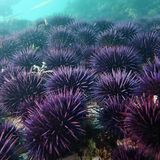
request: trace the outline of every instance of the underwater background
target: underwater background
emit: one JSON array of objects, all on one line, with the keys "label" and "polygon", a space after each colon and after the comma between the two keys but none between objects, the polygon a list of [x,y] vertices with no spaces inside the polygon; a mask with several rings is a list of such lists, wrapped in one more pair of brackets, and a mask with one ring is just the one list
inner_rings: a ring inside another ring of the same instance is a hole
[{"label": "underwater background", "polygon": [[82,2],[81,0],[27,0],[29,1],[23,0],[1,0],[0,7],[0,21],[1,23],[0,28],[8,28],[13,31],[25,28],[36,20],[45,18],[45,17],[59,14],[68,15],[81,19],[91,21],[100,18],[106,18],[109,20],[115,20],[119,21],[123,20],[134,20],[143,18],[150,19],[154,17],[159,17],[160,1],[158,0],[140,0],[142,1],[136,0],[111,0],[113,1],[107,0],[86,0]]},{"label": "underwater background", "polygon": [[160,160],[160,18],[159,14],[160,6],[160,0],[43,0],[0,0],[0,160]]}]

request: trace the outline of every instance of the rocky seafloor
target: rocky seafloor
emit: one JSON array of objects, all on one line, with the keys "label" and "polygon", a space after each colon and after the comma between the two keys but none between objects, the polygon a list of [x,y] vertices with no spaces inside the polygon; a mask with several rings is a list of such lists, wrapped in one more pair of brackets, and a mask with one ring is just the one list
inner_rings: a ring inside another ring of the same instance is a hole
[{"label": "rocky seafloor", "polygon": [[105,20],[98,20],[93,22],[81,21],[68,16],[53,16],[37,22],[34,26],[23,31],[0,36],[0,160],[52,160],[71,159],[90,160],[94,159],[111,160],[160,160],[160,29],[160,19],[154,19],[150,21],[140,20],[132,22],[113,22]]}]

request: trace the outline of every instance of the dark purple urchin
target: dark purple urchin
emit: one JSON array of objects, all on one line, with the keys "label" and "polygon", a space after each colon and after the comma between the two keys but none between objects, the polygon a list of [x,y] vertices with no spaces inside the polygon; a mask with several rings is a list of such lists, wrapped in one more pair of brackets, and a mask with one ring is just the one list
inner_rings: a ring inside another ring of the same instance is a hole
[{"label": "dark purple urchin", "polygon": [[61,158],[69,154],[73,151],[72,148],[74,148],[82,137],[86,134],[82,124],[85,121],[87,112],[85,104],[85,100],[83,96],[80,92],[71,92],[63,91],[63,93],[58,93],[56,96],[55,94],[51,95],[46,98],[43,103],[39,104],[37,110],[31,114],[29,119],[27,119],[25,123],[26,129],[26,135],[29,153],[29,159],[42,160],[49,160]]},{"label": "dark purple urchin", "polygon": [[5,139],[6,139],[10,137],[11,137],[18,140],[17,143],[18,144],[19,139],[20,141],[21,135],[19,131],[18,131],[14,125],[9,122],[2,122],[4,123],[0,123],[0,133],[4,133],[0,135],[3,136],[0,138]]},{"label": "dark purple urchin", "polygon": [[143,94],[153,96],[155,95],[160,96],[160,63],[158,59],[155,61],[157,62],[152,64],[150,63],[144,66],[143,72],[142,73],[140,77],[141,84],[140,87],[141,94],[145,93]]},{"label": "dark purple urchin", "polygon": [[151,155],[156,157],[155,158],[156,160],[160,159],[160,136],[159,138],[160,132],[160,108],[160,104],[158,98],[156,101],[150,98],[151,97],[146,98],[141,97],[131,100],[131,101],[127,108],[126,115],[126,119],[125,117],[124,124],[125,128],[128,133],[129,137],[134,141],[135,141],[138,147],[141,151],[147,155]]},{"label": "dark purple urchin", "polygon": [[99,32],[98,33],[107,31],[113,28],[114,24],[113,22],[105,20],[97,20],[99,21],[95,21],[94,24],[95,30]]},{"label": "dark purple urchin", "polygon": [[3,160],[19,160],[18,150],[20,146],[19,141],[19,137],[18,132],[14,126],[9,124],[10,123],[4,123],[6,124],[1,124],[0,127],[0,159]]},{"label": "dark purple urchin", "polygon": [[85,27],[87,28],[84,27],[80,29],[76,34],[78,41],[79,44],[83,46],[88,46],[86,45],[92,46],[90,45],[95,45],[97,41],[96,32],[92,29]]},{"label": "dark purple urchin", "polygon": [[150,17],[146,23],[146,29],[149,30],[154,31],[158,31],[159,33],[160,20],[159,19],[160,17],[158,16],[152,18],[151,19]]},{"label": "dark purple urchin", "polygon": [[57,47],[57,45],[63,47],[71,47],[75,45],[76,43],[76,38],[73,32],[64,27],[59,27],[57,28],[53,28],[50,32],[49,38],[49,42],[50,46],[55,47]]},{"label": "dark purple urchin", "polygon": [[66,16],[60,15],[58,16],[54,16],[47,19],[49,20],[47,20],[49,25],[54,26],[52,27],[66,26],[73,23],[74,22],[74,18],[73,18],[69,16]]},{"label": "dark purple urchin", "polygon": [[82,53],[85,46],[83,46],[77,43],[78,44],[73,45],[75,46],[69,47],[68,47],[65,49],[69,48],[68,49],[73,51],[74,52],[76,56],[76,60],[78,61],[78,65],[77,63],[78,66],[81,62],[83,58],[83,53]]},{"label": "dark purple urchin", "polygon": [[157,57],[156,56],[153,62],[149,62],[143,65],[143,71],[152,74],[150,73],[156,72],[156,73],[160,72],[160,59]]},{"label": "dark purple urchin", "polygon": [[138,149],[126,147],[127,146],[119,146],[119,147],[113,150],[112,153],[112,160],[153,160],[151,159],[149,158],[151,157],[145,158],[147,157],[143,157],[145,156],[141,153],[139,153]]},{"label": "dark purple urchin", "polygon": [[15,77],[10,78],[12,79],[7,80],[6,79],[4,84],[2,84],[0,91],[0,102],[2,107],[7,109],[10,112],[14,114],[15,113],[20,113],[20,103],[27,101],[27,100],[34,101],[35,98],[39,96],[42,96],[44,91],[43,84],[43,80],[41,76],[35,73],[27,72],[21,72]]},{"label": "dark purple urchin", "polygon": [[37,49],[28,48],[23,50],[22,50],[18,52],[14,55],[13,56],[11,61],[14,66],[18,66],[23,68],[27,70],[30,70],[34,65],[39,66],[43,65],[42,64],[42,60],[39,53],[35,50]]},{"label": "dark purple urchin", "polygon": [[53,49],[49,49],[45,56],[44,60],[46,63],[48,69],[53,69],[63,66],[69,66],[73,67],[77,66],[79,62],[78,61],[76,53],[76,51],[68,48],[64,49],[60,49],[52,48]]},{"label": "dark purple urchin", "polygon": [[16,67],[11,64],[9,64],[6,68],[2,69],[2,71],[0,73],[0,86],[6,82],[4,81],[8,81],[14,77],[17,77],[18,74],[24,70],[20,67]]},{"label": "dark purple urchin", "polygon": [[121,102],[118,97],[114,98],[108,98],[101,106],[100,110],[98,112],[98,120],[101,126],[102,126],[102,130],[107,134],[112,135],[116,140],[119,139],[123,138],[123,126],[124,114],[126,106],[125,107],[125,102]]},{"label": "dark purple urchin", "polygon": [[125,40],[125,42],[126,44],[132,40],[136,36],[138,32],[138,28],[135,24],[131,23],[126,23],[128,24],[120,24],[116,26],[115,25],[115,30],[117,30],[117,32],[121,33]]},{"label": "dark purple urchin", "polygon": [[16,37],[12,36],[14,37],[7,37],[6,39],[0,40],[0,58],[5,58],[3,57],[7,58],[12,56],[13,54],[21,49],[21,47],[17,41]]},{"label": "dark purple urchin", "polygon": [[125,40],[122,34],[123,33],[118,32],[117,30],[111,29],[111,30],[103,32],[98,35],[98,37],[97,41],[100,46],[111,46],[118,45],[122,45],[124,44],[124,40]]},{"label": "dark purple urchin", "polygon": [[135,37],[131,43],[131,47],[132,45],[139,53],[142,57],[144,62],[150,61],[154,60],[154,57],[159,55],[160,45],[160,40],[159,35],[155,32],[149,32],[147,33],[140,33]]},{"label": "dark purple urchin", "polygon": [[42,49],[46,48],[47,44],[47,39],[48,39],[47,35],[44,31],[38,30],[31,29],[27,30],[23,32],[19,33],[18,37],[20,45],[24,48],[26,49],[27,48],[31,47],[39,49],[39,50]]},{"label": "dark purple urchin", "polygon": [[154,32],[157,32],[159,35],[160,31],[160,24],[153,24],[153,25],[150,30]]},{"label": "dark purple urchin", "polygon": [[112,74],[106,74],[100,75],[100,76],[95,85],[94,88],[93,94],[96,100],[97,100],[100,102],[104,101],[104,100],[109,98],[110,97],[116,97],[118,96],[120,101],[128,98],[133,96],[133,95],[137,94],[139,85],[139,80],[135,74],[132,74],[132,72],[120,71],[116,71],[118,72],[113,71]]},{"label": "dark purple urchin", "polygon": [[[19,114],[21,118],[21,122],[22,122],[24,123],[28,117],[31,115],[29,114],[36,110],[37,106],[37,104],[41,103],[45,99],[45,95],[42,96],[38,96],[31,100],[29,99],[20,103],[19,106]],[[5,114],[5,111],[4,112]]]},{"label": "dark purple urchin", "polygon": [[2,58],[0,61],[0,71],[1,73],[4,69],[8,68],[7,67],[10,63],[9,59],[7,58]]},{"label": "dark purple urchin", "polygon": [[68,26],[67,28],[75,33],[77,33],[82,29],[84,28],[85,30],[85,28],[91,30],[95,31],[94,25],[93,27],[92,24],[85,22],[80,22],[82,21],[78,22],[77,21],[73,23]]},{"label": "dark purple urchin", "polygon": [[139,57],[136,50],[132,48],[128,47],[124,47],[122,46],[120,47],[108,47],[97,49],[93,55],[90,61],[91,67],[96,70],[96,71],[101,73],[105,72],[108,73],[112,73],[113,69],[115,71],[120,70],[124,70],[128,71],[139,72],[141,68],[141,57]]},{"label": "dark purple urchin", "polygon": [[96,53],[97,47],[93,46],[85,46],[87,47],[83,47],[82,50],[81,61],[81,65],[87,67],[87,68],[91,68],[90,61],[93,55]]},{"label": "dark purple urchin", "polygon": [[58,92],[56,91],[61,90],[65,88],[67,88],[68,90],[72,90],[74,91],[78,89],[82,92],[83,92],[88,95],[89,95],[95,82],[96,78],[95,74],[93,71],[86,69],[82,67],[74,68],[68,67],[64,67],[66,68],[60,68],[54,71],[53,73],[47,81],[46,84],[46,88],[48,92],[53,92],[51,91]]},{"label": "dark purple urchin", "polygon": [[16,139],[14,140],[11,135],[10,137],[6,139],[1,139],[0,137],[0,159],[3,160],[19,160],[19,157],[16,152],[17,152],[15,147]]}]

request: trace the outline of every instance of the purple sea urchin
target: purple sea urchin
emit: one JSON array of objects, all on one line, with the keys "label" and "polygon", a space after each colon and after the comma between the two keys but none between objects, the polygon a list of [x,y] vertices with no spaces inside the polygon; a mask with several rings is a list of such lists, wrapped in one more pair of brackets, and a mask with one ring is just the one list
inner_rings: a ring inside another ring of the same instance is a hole
[{"label": "purple sea urchin", "polygon": [[90,61],[91,61],[91,65],[96,71],[101,73],[103,72],[110,73],[114,70],[115,71],[120,70],[133,71],[139,72],[140,70],[141,59],[142,58],[138,57],[137,53],[133,48],[127,47],[108,47],[110,48],[104,47],[106,48],[97,49],[95,53],[92,57]]},{"label": "purple sea urchin", "polygon": [[118,96],[120,100],[124,100],[136,94],[137,94],[137,90],[139,86],[139,81],[135,74],[132,74],[132,72],[118,71],[117,72],[113,71],[112,74],[104,74],[100,76],[95,85],[93,93],[95,98],[96,99],[101,102],[102,101],[109,98],[110,97],[116,97]]},{"label": "purple sea urchin", "polygon": [[88,95],[90,93],[93,86],[95,82],[96,78],[95,79],[95,74],[93,71],[80,67],[76,68],[66,67],[64,68],[60,68],[54,71],[54,72],[47,81],[46,84],[46,88],[48,91],[49,92],[53,92],[51,91],[57,92],[58,90],[62,90],[65,88],[66,88],[70,90],[74,90],[74,91],[78,89]]},{"label": "purple sea urchin", "polygon": [[31,48],[27,48],[29,49],[22,50],[18,52],[12,57],[12,61],[11,62],[16,66],[22,67],[23,68],[27,70],[30,70],[34,65],[41,66],[42,62],[42,61],[36,50]]},{"label": "purple sea urchin", "polygon": [[83,46],[86,45],[90,45],[88,46],[95,45],[97,40],[96,36],[96,32],[94,30],[87,28],[81,28],[77,33],[76,35],[79,43],[81,43],[79,44]]},{"label": "purple sea urchin", "polygon": [[18,74],[24,70],[20,67],[16,67],[11,64],[9,65],[7,65],[7,67],[3,69],[2,70],[0,73],[0,86],[6,82],[4,81],[8,81],[14,77],[17,77]]},{"label": "purple sea urchin", "polygon": [[119,32],[115,30],[111,29],[111,30],[100,33],[98,37],[97,41],[100,46],[108,46],[119,45],[123,45],[124,41],[124,37],[123,37],[122,33]]},{"label": "purple sea urchin", "polygon": [[125,128],[132,140],[136,142],[140,150],[147,155],[152,155],[158,160],[160,157],[160,137],[159,139],[160,131],[160,124],[159,126],[160,120],[160,116],[159,118],[160,110],[160,106],[159,101],[157,98],[156,102],[152,99],[150,97],[146,98],[139,97],[141,98],[135,98],[133,101],[132,99],[129,105],[128,105],[126,113],[126,117],[124,121],[124,124]]},{"label": "purple sea urchin", "polygon": [[0,92],[0,102],[2,107],[6,108],[9,112],[14,113],[14,112],[19,113],[20,106],[19,106],[21,102],[24,102],[28,100],[32,101],[33,100],[38,96],[44,95],[43,94],[43,81],[42,77],[38,75],[33,73],[21,72],[15,77],[13,77],[7,81],[7,78],[4,84],[2,84]]},{"label": "purple sea urchin", "polygon": [[95,31],[94,26],[93,27],[90,23],[84,22],[75,22],[71,24],[68,26],[68,29],[74,32],[75,33],[77,33],[84,28],[85,30],[85,28],[91,30]]},{"label": "purple sea urchin", "polygon": [[9,37],[5,39],[1,40],[0,38],[0,58],[4,57],[7,58],[12,56],[15,52],[19,51],[21,47],[17,41],[17,39],[13,36],[14,37]]},{"label": "purple sea urchin", "polygon": [[54,28],[50,31],[49,44],[54,47],[58,46],[56,45],[63,47],[70,47],[76,44],[76,38],[75,36],[71,31],[64,27],[57,27],[59,28]]},{"label": "purple sea urchin", "polygon": [[18,152],[19,145],[19,141],[18,143],[19,139],[18,134],[16,128],[8,123],[4,124],[1,124],[0,127],[0,159],[3,160],[19,160],[19,156],[17,150]]},{"label": "purple sea urchin", "polygon": [[72,152],[73,145],[78,145],[74,143],[78,142],[82,136],[84,136],[85,132],[83,128],[82,122],[85,120],[87,111],[85,106],[84,99],[83,95],[79,92],[72,92],[62,91],[64,92],[57,95],[51,95],[46,98],[43,103],[38,105],[39,107],[35,113],[34,111],[30,118],[26,120],[25,124],[27,128],[26,130],[27,134],[27,140],[29,152],[29,159],[47,160],[56,159],[61,157]]},{"label": "purple sea urchin", "polygon": [[155,32],[147,32],[149,33],[145,33],[141,34],[141,33],[136,36],[131,43],[132,46],[136,49],[137,49],[137,50],[142,57],[144,62],[151,61],[155,59],[153,58],[159,54],[160,46],[160,40],[159,35]]},{"label": "purple sea urchin", "polygon": [[82,49],[82,53],[81,58],[82,56],[81,60],[81,64],[87,68],[91,68],[91,66],[90,62],[93,55],[96,54],[97,47],[93,46],[87,46]]},{"label": "purple sea urchin", "polygon": [[42,49],[46,47],[47,45],[47,40],[48,38],[45,32],[39,30],[29,29],[31,30],[27,30],[19,34],[18,37],[20,45],[24,48],[34,47],[35,48]]},{"label": "purple sea urchin", "polygon": [[74,67],[78,65],[78,62],[77,57],[75,51],[76,50],[67,49],[69,48],[63,49],[58,49],[52,48],[54,49],[50,49],[47,53],[45,57],[45,61],[48,69],[52,69],[57,68],[63,66],[69,66]]},{"label": "purple sea urchin", "polygon": [[4,69],[8,68],[7,67],[10,63],[9,59],[7,58],[2,58],[0,61],[0,71],[1,73]]},{"label": "purple sea urchin", "polygon": [[143,66],[144,71],[151,74],[151,73],[156,72],[156,73],[160,72],[160,59],[157,57],[156,56],[153,62],[149,62]]},{"label": "purple sea urchin", "polygon": [[29,114],[36,110],[37,106],[37,104],[41,103],[45,99],[45,95],[43,96],[38,96],[31,100],[29,99],[24,101],[19,104],[19,111],[18,111],[21,118],[21,121],[23,122],[27,121],[25,120],[31,115]]},{"label": "purple sea urchin", "polygon": [[104,20],[97,20],[99,21],[95,21],[94,26],[96,31],[98,31],[98,33],[107,31],[113,28],[114,25],[113,22]]},{"label": "purple sea urchin", "polygon": [[8,122],[3,122],[5,123],[0,123],[0,133],[2,133],[4,134],[1,134],[1,138],[4,139],[6,139],[12,136],[12,138],[17,139],[17,140],[20,139],[20,134],[18,130],[17,130],[15,126]]},{"label": "purple sea urchin", "polygon": [[140,88],[141,94],[145,93],[147,95],[153,96],[155,95],[160,96],[160,64],[158,59],[157,58],[156,63],[153,64],[149,63],[149,64],[144,66],[144,69],[142,75],[140,77],[141,83]]},{"label": "purple sea urchin", "polygon": [[124,115],[123,115],[125,111],[125,103],[120,101],[118,97],[114,98],[109,98],[103,103],[101,108],[99,112],[98,111],[99,117],[98,115],[99,122],[102,127],[103,130],[108,134],[112,135],[116,138],[123,138],[122,124],[124,119]]},{"label": "purple sea urchin", "polygon": [[138,28],[135,24],[131,23],[126,23],[128,24],[120,24],[116,26],[115,25],[115,30],[117,30],[117,32],[121,33],[125,40],[125,42],[126,44],[132,40],[137,34],[138,32]]}]

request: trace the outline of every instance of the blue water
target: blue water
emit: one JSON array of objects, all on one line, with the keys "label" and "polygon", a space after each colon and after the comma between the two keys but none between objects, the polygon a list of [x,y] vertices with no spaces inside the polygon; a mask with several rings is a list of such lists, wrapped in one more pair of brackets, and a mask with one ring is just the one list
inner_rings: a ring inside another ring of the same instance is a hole
[{"label": "blue water", "polygon": [[0,20],[11,20],[15,19],[32,20],[32,21],[36,20],[40,18],[44,18],[48,16],[52,16],[56,14],[64,14],[68,15],[68,14],[74,17],[81,19],[85,19],[89,20],[98,19],[104,18],[114,20],[129,20],[136,19],[144,17],[151,18],[157,16],[159,16],[160,0],[105,0],[0,0]]},{"label": "blue water", "polygon": [[13,13],[4,18],[6,19],[5,20],[15,19],[19,19],[34,20],[48,16],[55,14],[57,14],[62,13],[64,9],[71,0],[22,0],[16,4],[12,6]]}]

